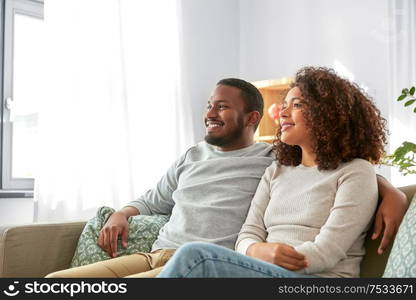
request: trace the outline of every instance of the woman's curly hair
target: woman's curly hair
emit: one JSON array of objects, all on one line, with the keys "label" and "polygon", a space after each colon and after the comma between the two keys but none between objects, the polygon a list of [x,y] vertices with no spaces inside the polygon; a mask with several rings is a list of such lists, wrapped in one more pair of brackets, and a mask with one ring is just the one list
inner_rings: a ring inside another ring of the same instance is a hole
[{"label": "woman's curly hair", "polygon": [[[355,158],[361,158],[376,163],[381,159],[386,141],[386,120],[380,116],[380,112],[374,104],[369,96],[364,93],[358,85],[340,77],[331,69],[320,67],[306,67],[299,70],[296,74],[295,80],[291,87],[299,87],[304,99],[303,112],[306,124],[310,130],[313,143],[313,150],[316,155],[316,162],[320,170],[327,170],[336,169],[341,163],[350,161]],[[278,128],[274,145],[278,162],[283,165],[294,166],[301,164],[301,147],[288,145],[281,141],[281,129]]]}]

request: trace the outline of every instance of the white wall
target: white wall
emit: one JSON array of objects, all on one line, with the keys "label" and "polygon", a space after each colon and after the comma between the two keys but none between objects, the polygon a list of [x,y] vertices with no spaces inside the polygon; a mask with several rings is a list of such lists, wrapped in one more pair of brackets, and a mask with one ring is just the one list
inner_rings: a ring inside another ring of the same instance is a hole
[{"label": "white wall", "polygon": [[4,198],[0,198],[0,224],[16,224],[29,223],[33,222],[34,205],[33,198],[16,198],[12,199]]},{"label": "white wall", "polygon": [[[301,67],[307,65],[334,67],[336,62],[354,75],[354,81],[369,88],[367,92],[373,96],[383,116],[387,119],[388,115],[388,103],[392,101],[388,96],[388,76],[389,72],[388,59],[388,0],[368,0],[362,1],[340,0],[290,0],[240,0],[240,73],[241,77],[251,81],[277,78],[291,76]],[[379,172],[389,178],[388,168],[384,168]]]},{"label": "white wall", "polygon": [[216,83],[219,80],[226,77],[239,77],[239,53],[240,49],[239,32],[239,0],[182,0],[183,31],[185,62],[184,66],[187,76],[186,81],[192,102],[192,107],[195,136],[197,142],[202,140],[205,135],[205,129],[203,125],[202,118],[206,105],[209,96]]},{"label": "white wall", "polygon": [[387,80],[388,46],[388,36],[383,35],[387,25],[388,0],[368,0],[362,1],[340,0],[294,0],[290,1],[276,0],[241,0],[241,24],[241,40],[240,64],[241,76],[251,80],[267,79],[282,76],[293,75],[298,68],[304,65],[319,65],[332,66],[336,60],[340,62],[354,74],[357,80],[382,89]]}]

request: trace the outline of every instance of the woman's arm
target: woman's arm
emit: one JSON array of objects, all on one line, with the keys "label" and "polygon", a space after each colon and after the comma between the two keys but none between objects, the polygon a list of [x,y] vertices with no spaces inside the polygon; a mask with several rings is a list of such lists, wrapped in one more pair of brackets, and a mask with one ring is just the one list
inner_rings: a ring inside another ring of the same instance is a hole
[{"label": "woman's arm", "polygon": [[291,246],[286,244],[280,243],[254,243],[249,246],[246,253],[247,255],[273,264],[278,265],[289,270],[296,271],[304,268],[308,266],[306,259],[304,255],[298,252]]},{"label": "woman's arm", "polygon": [[267,233],[264,222],[264,215],[270,200],[270,181],[273,174],[276,169],[276,165],[274,162],[265,172],[259,184],[253,199],[245,222],[238,236],[235,249],[239,252],[246,255],[257,258],[270,263],[278,265],[290,270],[298,270],[306,267],[307,263],[303,254],[297,252],[292,246],[281,243],[271,243],[265,242],[267,237]]},{"label": "woman's arm", "polygon": [[266,169],[264,174],[261,179],[251,203],[246,219],[238,235],[235,247],[235,250],[245,255],[249,246],[255,243],[261,243],[266,241],[267,233],[264,223],[264,214],[270,200],[270,181],[271,175],[275,169],[275,162]]},{"label": "woman's arm", "polygon": [[[323,272],[331,269],[341,260],[347,258],[347,251],[359,240],[364,241],[365,235],[370,225],[374,215],[377,204],[378,194],[376,178],[373,168],[368,162],[359,161],[350,165],[344,174],[338,180],[338,187],[336,193],[333,207],[332,207],[328,218],[313,241],[307,241],[295,247],[295,250],[305,255],[308,262],[308,267],[304,270],[307,274]],[[355,255],[359,255],[361,252],[359,245],[354,245],[357,246]]]}]

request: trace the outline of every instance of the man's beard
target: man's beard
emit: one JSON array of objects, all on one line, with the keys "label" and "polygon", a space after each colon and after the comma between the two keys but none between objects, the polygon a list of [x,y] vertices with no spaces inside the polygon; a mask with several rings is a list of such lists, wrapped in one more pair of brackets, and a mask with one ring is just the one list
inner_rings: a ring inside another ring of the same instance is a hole
[{"label": "man's beard", "polygon": [[232,144],[242,136],[244,131],[244,123],[243,118],[239,118],[237,122],[237,125],[235,129],[231,132],[224,136],[218,136],[218,137],[207,134],[204,139],[207,143],[212,145],[221,147],[226,146]]}]

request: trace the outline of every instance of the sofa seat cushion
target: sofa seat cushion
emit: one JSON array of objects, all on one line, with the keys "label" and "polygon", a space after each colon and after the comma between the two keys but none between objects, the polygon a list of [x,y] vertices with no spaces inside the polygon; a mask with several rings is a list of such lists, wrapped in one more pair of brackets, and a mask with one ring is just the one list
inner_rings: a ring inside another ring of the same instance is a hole
[{"label": "sofa seat cushion", "polygon": [[412,278],[416,277],[416,194],[415,194],[406,213],[400,226],[397,234],[384,272],[383,277],[394,278],[412,277]]},{"label": "sofa seat cushion", "polygon": [[[100,231],[110,216],[116,210],[105,206],[98,209],[96,216],[88,221],[83,230],[79,239],[70,267],[76,267],[112,258],[108,254],[97,245],[98,236]],[[121,245],[121,240],[118,241],[118,246],[117,255],[120,256],[137,253],[138,252],[150,252],[151,248],[159,233],[159,231],[168,220],[170,216],[158,215],[149,216],[145,215],[139,215],[128,218],[129,225],[128,242],[127,248],[123,248]]]}]

